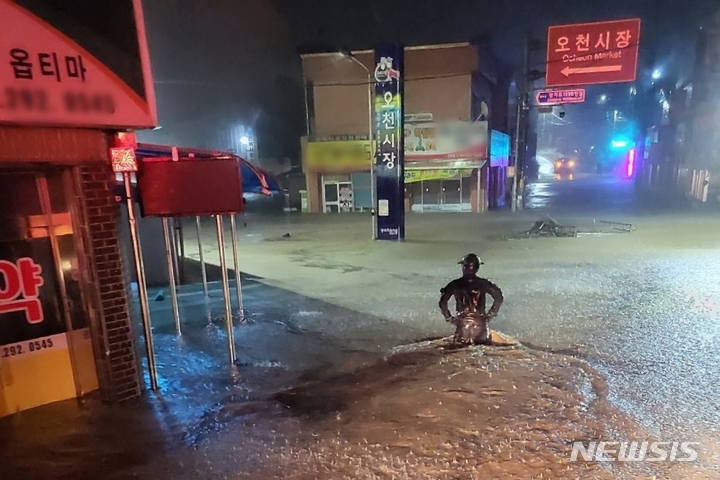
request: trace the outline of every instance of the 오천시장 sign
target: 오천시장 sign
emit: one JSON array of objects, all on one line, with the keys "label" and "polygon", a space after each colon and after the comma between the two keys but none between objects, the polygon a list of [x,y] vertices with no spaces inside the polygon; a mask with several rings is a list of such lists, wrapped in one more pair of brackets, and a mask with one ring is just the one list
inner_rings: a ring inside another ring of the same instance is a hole
[{"label": "\uc624\ucc9c\uc2dc\uc7a5 sign", "polygon": [[375,97],[376,139],[377,143],[375,165],[378,208],[377,225],[377,238],[383,240],[404,240],[405,232],[404,187],[404,137],[403,92],[404,48],[399,44],[381,44],[375,50]]},{"label": "\uc624\ucc9c\uc2dc\uc7a5 sign", "polygon": [[640,36],[640,18],[601,22],[553,26],[548,28],[546,78],[546,87],[610,83],[631,82],[636,79],[636,75]]},{"label": "\uc624\ucc9c\uc2dc\uc7a5 sign", "polygon": [[0,122],[25,125],[101,127],[114,128],[144,128],[156,126],[155,102],[140,0],[76,0],[65,2],[41,2],[30,0],[0,0]]}]

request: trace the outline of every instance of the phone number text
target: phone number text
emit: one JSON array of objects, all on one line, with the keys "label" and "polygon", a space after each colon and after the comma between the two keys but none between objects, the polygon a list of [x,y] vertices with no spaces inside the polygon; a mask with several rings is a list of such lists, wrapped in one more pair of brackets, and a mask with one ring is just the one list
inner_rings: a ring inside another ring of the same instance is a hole
[{"label": "phone number text", "polygon": [[115,101],[112,95],[99,93],[91,94],[81,91],[74,91],[68,90],[61,93],[54,92],[51,94],[42,89],[32,88],[25,88],[8,87],[0,89],[0,109],[16,112],[23,111],[46,113],[61,111],[71,114],[100,114],[111,115],[115,113],[116,109]]},{"label": "phone number text", "polygon": [[24,354],[53,348],[54,344],[53,340],[49,338],[38,340],[33,340],[21,343],[11,345],[7,345],[0,347],[0,356],[3,358],[19,356]]}]

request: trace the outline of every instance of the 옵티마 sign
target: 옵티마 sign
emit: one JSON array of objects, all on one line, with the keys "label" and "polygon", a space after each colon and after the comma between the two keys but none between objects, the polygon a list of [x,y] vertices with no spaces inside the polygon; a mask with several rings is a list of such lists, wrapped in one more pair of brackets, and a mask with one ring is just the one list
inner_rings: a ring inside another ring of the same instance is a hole
[{"label": "\uc635\ud2f0\ub9c8 sign", "polygon": [[140,0],[74,0],[70,2],[39,2],[28,0],[1,0],[0,5],[0,118],[0,123],[119,128],[144,128],[156,126],[155,101]]}]

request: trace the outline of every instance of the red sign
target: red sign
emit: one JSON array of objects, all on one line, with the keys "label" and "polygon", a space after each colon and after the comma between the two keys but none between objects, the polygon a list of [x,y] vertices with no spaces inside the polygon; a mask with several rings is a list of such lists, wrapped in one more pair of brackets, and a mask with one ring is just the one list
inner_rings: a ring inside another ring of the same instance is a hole
[{"label": "red sign", "polygon": [[176,162],[167,156],[157,158],[143,158],[138,175],[138,185],[141,211],[142,217],[151,216],[168,217],[243,213],[244,209],[240,160],[236,157],[194,158],[181,156]]},{"label": "red sign", "polygon": [[114,136],[113,143],[113,147],[123,147],[137,149],[137,139],[135,134],[131,132],[117,132]]},{"label": "red sign", "polygon": [[43,268],[28,257],[24,257],[17,260],[15,264],[6,260],[0,260],[0,276],[3,280],[4,287],[0,288],[0,314],[11,312],[21,311],[25,313],[28,323],[33,324],[41,323],[44,319],[41,303],[39,299],[39,288],[45,283],[41,275]]},{"label": "red sign", "polygon": [[123,128],[144,128],[157,126],[153,85],[146,41],[141,0],[78,0],[74,2],[35,2],[0,0],[0,123]]},{"label": "red sign", "polygon": [[610,83],[633,82],[636,78],[640,33],[640,18],[614,21],[556,26],[549,27],[546,72],[546,87]]},{"label": "red sign", "polygon": [[111,148],[110,150],[112,167],[114,172],[119,173],[135,172],[138,170],[135,152],[133,148],[121,147],[123,148]]}]

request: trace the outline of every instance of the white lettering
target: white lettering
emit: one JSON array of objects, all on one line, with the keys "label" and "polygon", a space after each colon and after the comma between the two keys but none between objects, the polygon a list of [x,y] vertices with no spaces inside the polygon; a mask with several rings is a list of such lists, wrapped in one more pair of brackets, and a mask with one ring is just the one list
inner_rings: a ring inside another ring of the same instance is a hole
[{"label": "white lettering", "polygon": [[664,461],[667,459],[668,455],[667,451],[661,445],[670,445],[672,442],[654,442],[650,444],[650,451],[659,456],[647,458],[646,461]]},{"label": "white lettering", "polygon": [[645,457],[647,452],[648,446],[648,442],[645,441],[641,442],[634,441],[632,442],[622,442],[618,458],[621,461],[642,461]]},{"label": "white lettering", "polygon": [[[614,52],[607,52],[597,53],[592,56],[592,59],[597,61],[601,60],[610,59],[621,59],[622,57],[622,53],[621,51],[618,51]],[[590,57],[589,54],[588,57]]]},{"label": "white lettering", "polygon": [[[608,442],[602,441],[598,443],[595,457],[596,461],[614,461],[614,456],[617,452],[618,449],[606,448],[613,445],[617,445],[619,443],[614,441]],[[614,455],[612,457],[605,455]]]},{"label": "white lettering", "polygon": [[680,450],[689,456],[687,458],[677,459],[677,461],[690,462],[697,460],[698,455],[697,451],[689,446],[692,445],[700,445],[700,442],[682,442],[680,445]]},{"label": "white lettering", "polygon": [[[698,451],[699,442],[660,442],[638,441],[625,442],[609,441],[601,441],[599,442],[574,442],[570,456],[571,463],[577,461],[580,455],[584,461],[609,462],[615,461],[626,462],[641,462],[646,461],[650,462],[671,461],[691,462],[698,459]],[[652,456],[648,456],[648,450],[650,451]]]},{"label": "white lettering", "polygon": [[593,55],[587,54],[589,55],[584,55],[580,56],[576,55],[564,55],[563,58],[563,62],[579,62],[592,61],[593,59]]},{"label": "white lettering", "polygon": [[578,453],[580,453],[585,461],[590,461],[594,458],[595,454],[596,446],[596,442],[589,442],[587,450],[583,442],[574,442],[571,454],[570,461],[577,461]]}]

